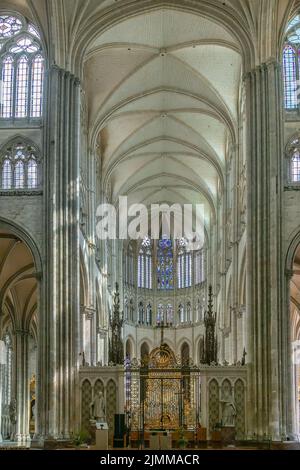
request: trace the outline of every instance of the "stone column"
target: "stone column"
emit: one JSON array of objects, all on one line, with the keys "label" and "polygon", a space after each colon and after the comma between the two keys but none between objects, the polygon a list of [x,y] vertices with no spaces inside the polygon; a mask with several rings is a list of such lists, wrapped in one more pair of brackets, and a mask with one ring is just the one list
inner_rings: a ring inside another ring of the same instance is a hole
[{"label": "stone column", "polygon": [[96,316],[96,310],[88,307],[83,307],[81,313],[82,317],[83,329],[83,350],[85,354],[85,359],[89,366],[95,365],[96,361],[96,330],[95,326]]},{"label": "stone column", "polygon": [[39,370],[38,395],[43,399],[38,401],[38,409],[39,433],[41,437],[57,439],[68,439],[76,429],[75,387],[79,368],[79,320],[80,316],[79,285],[79,182],[80,116],[80,83],[71,73],[54,66],[48,71],[48,97],[45,136],[45,188],[44,192],[45,214],[45,279],[43,293],[45,300],[45,309],[40,315],[39,328]]},{"label": "stone column", "polygon": [[238,360],[237,355],[237,309],[234,307],[231,312],[231,333],[232,349],[231,353],[232,357],[232,364],[236,364]]},{"label": "stone column", "polygon": [[85,363],[86,362],[90,367],[91,365],[92,360],[91,351],[91,318],[89,314],[89,309],[86,307],[81,307],[81,312],[82,334],[82,352],[84,352]]},{"label": "stone column", "polygon": [[237,345],[238,343],[237,332],[237,307],[239,303],[239,281],[238,277],[239,273],[239,229],[238,225],[239,209],[238,199],[239,199],[239,145],[232,145],[231,151],[232,153],[232,188],[230,188],[232,193],[232,231],[233,239],[231,240],[232,246],[231,245],[232,253],[232,297],[231,326],[232,356],[232,363],[236,364],[239,359],[237,355],[238,351]]},{"label": "stone column", "polygon": [[15,437],[18,442],[30,441],[29,426],[30,393],[29,388],[29,376],[28,369],[29,359],[28,355],[29,347],[29,332],[24,330],[15,330],[14,335],[15,333],[15,381],[16,385],[15,390],[15,395],[17,406],[17,420],[15,433]]},{"label": "stone column", "polygon": [[286,403],[290,400],[285,379],[287,342],[286,341],[286,331],[289,323],[281,306],[283,271],[281,251],[281,172],[283,153],[282,97],[281,92],[282,81],[280,65],[273,61],[257,67],[246,76],[248,135],[247,149],[248,207],[247,240],[247,291],[248,331],[247,362],[249,366],[248,427],[250,437],[279,439],[287,433],[286,424]]},{"label": "stone column", "polygon": [[4,442],[3,441],[2,432],[2,412],[3,404],[2,402],[3,398],[2,394],[3,390],[4,377],[6,365],[6,349],[5,344],[4,342],[0,340],[0,391],[0,443]]},{"label": "stone column", "polygon": [[[286,427],[291,433],[291,438],[298,440],[298,430],[299,422],[297,422],[297,417],[299,414],[298,395],[294,376],[295,370],[294,361],[290,359],[288,368],[285,371],[286,389],[286,393],[289,398],[288,402],[286,405],[287,409],[286,418]],[[294,274],[293,270],[285,269],[285,294],[283,298],[282,306],[283,312],[286,312],[286,323],[285,327],[287,336],[287,341],[286,360],[288,361],[291,355],[292,349],[292,342],[290,322],[291,305],[290,290],[291,282]]]}]

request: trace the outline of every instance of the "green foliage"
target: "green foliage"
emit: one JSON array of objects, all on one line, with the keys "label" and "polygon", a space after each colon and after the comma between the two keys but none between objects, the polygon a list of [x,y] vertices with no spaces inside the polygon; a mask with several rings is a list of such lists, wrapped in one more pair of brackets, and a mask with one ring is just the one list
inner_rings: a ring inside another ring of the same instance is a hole
[{"label": "green foliage", "polygon": [[213,430],[216,431],[221,431],[222,427],[222,423],[216,423],[214,426]]},{"label": "green foliage", "polygon": [[184,429],[181,428],[179,432],[179,439],[177,443],[179,448],[183,449],[184,447],[185,449],[188,444],[188,442],[185,438],[184,433]]},{"label": "green foliage", "polygon": [[74,437],[74,444],[78,447],[82,445],[87,444],[87,445],[91,444],[91,436],[87,430],[85,429],[81,429]]}]

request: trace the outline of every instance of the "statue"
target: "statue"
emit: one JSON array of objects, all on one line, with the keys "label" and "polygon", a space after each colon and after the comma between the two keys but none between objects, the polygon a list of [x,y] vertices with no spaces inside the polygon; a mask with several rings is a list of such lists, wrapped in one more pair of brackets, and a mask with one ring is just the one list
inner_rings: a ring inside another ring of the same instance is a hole
[{"label": "statue", "polygon": [[90,405],[90,417],[97,422],[106,422],[105,401],[103,394],[100,390],[94,398]]},{"label": "statue", "polygon": [[247,354],[245,349],[244,347],[243,354],[241,364],[243,367],[246,363],[246,356]]},{"label": "statue", "polygon": [[81,363],[80,366],[84,367],[86,364],[85,355],[84,351],[79,354]]},{"label": "statue", "polygon": [[231,401],[223,401],[222,424],[223,426],[228,427],[233,427],[235,426],[236,412],[236,408],[233,402]]},{"label": "statue", "polygon": [[120,312],[119,286],[116,282],[116,290],[114,295],[113,306],[113,314],[111,319],[110,317],[111,334],[111,338],[109,342],[109,362],[115,365],[123,365],[124,361],[124,350],[122,338],[122,334],[123,316]]},{"label": "statue", "polygon": [[17,404],[16,399],[12,399],[9,405],[9,415],[11,427],[11,433],[10,440],[13,441],[14,441],[15,436],[16,432],[17,416]]},{"label": "statue", "polygon": [[212,365],[213,363],[217,363],[217,338],[215,333],[216,317],[216,313],[213,312],[213,298],[212,287],[210,284],[209,288],[209,292],[208,309],[205,313],[204,319],[205,329],[205,351],[204,358],[205,364]]}]

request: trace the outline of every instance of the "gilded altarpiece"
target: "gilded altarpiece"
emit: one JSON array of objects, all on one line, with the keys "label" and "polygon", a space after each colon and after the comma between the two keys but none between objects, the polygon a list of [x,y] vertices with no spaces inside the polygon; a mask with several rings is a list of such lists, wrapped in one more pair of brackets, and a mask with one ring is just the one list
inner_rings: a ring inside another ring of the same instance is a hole
[{"label": "gilded altarpiece", "polygon": [[181,428],[190,429],[196,429],[200,414],[200,393],[201,389],[199,369],[190,363],[182,365],[167,345],[164,344],[158,348],[154,349],[147,360],[140,364],[133,360],[127,371],[127,379],[130,383],[130,387],[127,387],[126,408],[127,415],[130,416],[130,430],[173,430]]}]

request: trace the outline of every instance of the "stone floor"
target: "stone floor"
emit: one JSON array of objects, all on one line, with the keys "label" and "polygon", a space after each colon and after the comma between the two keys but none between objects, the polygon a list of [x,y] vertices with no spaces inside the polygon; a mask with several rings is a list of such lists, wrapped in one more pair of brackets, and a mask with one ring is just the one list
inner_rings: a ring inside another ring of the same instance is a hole
[{"label": "stone floor", "polygon": [[[299,442],[257,443],[248,442],[243,445],[239,444],[235,445],[229,445],[227,446],[220,443],[213,443],[209,442],[206,446],[200,447],[191,448],[190,451],[211,450],[219,450],[238,451],[243,450],[247,451],[256,450],[300,450],[300,444]],[[0,445],[0,450],[37,450],[37,448],[32,448],[30,442],[26,443],[20,443],[7,441],[3,441]],[[77,450],[95,450],[94,446],[89,446],[87,447],[83,446],[79,448],[72,447],[72,449]],[[146,451],[150,449],[145,449],[129,448],[126,450],[141,450]],[[115,449],[110,446],[108,450],[116,450],[123,451],[127,449]],[[65,447],[65,450],[71,450],[71,447]],[[64,450],[63,446],[58,449],[60,450]]]},{"label": "stone floor", "polygon": [[9,441],[2,441],[4,442],[0,442],[0,450],[8,449],[17,450],[17,449],[20,450],[30,449],[31,445],[31,443],[29,442],[24,444],[24,443],[13,442]]}]

